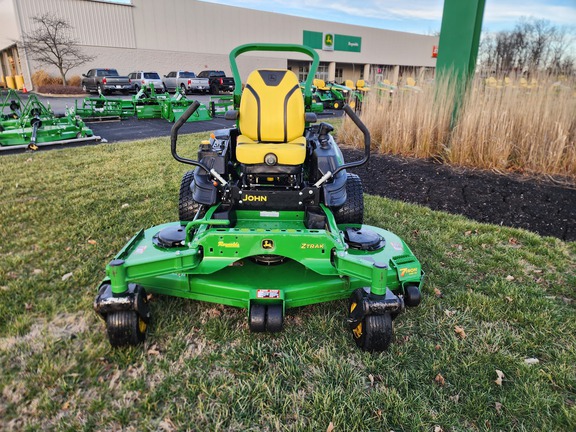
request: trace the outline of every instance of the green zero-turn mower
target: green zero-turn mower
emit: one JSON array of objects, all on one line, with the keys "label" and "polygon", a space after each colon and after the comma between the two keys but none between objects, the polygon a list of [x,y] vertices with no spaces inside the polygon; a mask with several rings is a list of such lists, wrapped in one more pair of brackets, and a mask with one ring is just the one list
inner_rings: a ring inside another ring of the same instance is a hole
[{"label": "green zero-turn mower", "polygon": [[[348,106],[345,110],[364,135],[365,153],[360,161],[344,163],[342,154],[330,133],[333,128],[327,123],[313,124],[316,115],[310,111],[312,81],[320,58],[312,48],[299,45],[252,44],[236,47],[229,56],[235,81],[234,108],[226,116],[237,120],[237,127],[215,131],[200,147],[197,160],[182,157],[177,150],[178,130],[199,105],[196,101],[171,129],[171,152],[176,161],[196,167],[183,175],[179,197],[179,220],[139,231],[106,267],[107,276],[99,287],[93,308],[105,319],[109,341],[114,346],[135,345],[143,341],[151,316],[147,293],[168,295],[228,305],[247,309],[250,330],[256,332],[277,332],[282,330],[285,309],[349,297],[348,321],[355,343],[365,351],[383,351],[392,340],[392,320],[406,308],[419,304],[423,273],[419,262],[401,238],[384,229],[363,224],[363,196],[360,178],[346,170],[366,163],[370,153],[370,136],[366,127]],[[243,91],[236,57],[249,51],[287,51],[307,54],[313,61],[303,97],[296,76],[289,70],[258,69],[249,75]]]}]

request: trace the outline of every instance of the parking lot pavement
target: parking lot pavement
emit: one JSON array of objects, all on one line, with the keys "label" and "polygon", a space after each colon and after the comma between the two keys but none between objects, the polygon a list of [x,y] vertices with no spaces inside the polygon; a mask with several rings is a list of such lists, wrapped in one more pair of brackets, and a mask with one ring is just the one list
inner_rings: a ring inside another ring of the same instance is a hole
[{"label": "parking lot pavement", "polygon": [[[97,135],[109,142],[129,141],[155,137],[169,136],[171,129],[174,124],[162,119],[154,119],[138,120],[135,116],[121,121],[105,122],[97,122],[87,123],[87,126],[91,128],[95,135]],[[234,121],[229,121],[222,118],[215,118],[210,121],[204,121],[185,123],[179,131],[179,134],[183,134],[207,131],[234,127]]]}]

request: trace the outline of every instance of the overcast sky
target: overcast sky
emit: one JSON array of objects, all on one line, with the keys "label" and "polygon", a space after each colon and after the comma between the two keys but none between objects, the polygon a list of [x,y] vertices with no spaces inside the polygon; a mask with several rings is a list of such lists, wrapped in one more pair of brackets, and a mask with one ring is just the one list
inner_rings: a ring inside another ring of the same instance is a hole
[{"label": "overcast sky", "polygon": [[[444,0],[413,0],[409,1],[389,0],[312,0],[202,0],[210,2],[293,15],[310,18],[385,29],[424,34],[432,34],[440,30]],[[570,31],[576,35],[576,0],[486,0],[483,27],[484,31],[512,30],[521,17],[544,19],[559,27],[570,26]]]}]

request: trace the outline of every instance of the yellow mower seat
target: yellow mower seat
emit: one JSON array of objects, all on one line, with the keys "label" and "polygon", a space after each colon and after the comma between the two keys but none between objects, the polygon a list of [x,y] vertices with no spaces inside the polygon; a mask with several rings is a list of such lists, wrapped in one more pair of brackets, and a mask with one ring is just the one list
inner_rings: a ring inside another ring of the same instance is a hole
[{"label": "yellow mower seat", "polygon": [[324,80],[315,78],[313,81],[313,85],[319,90],[330,90],[330,88],[326,86],[326,84]]},{"label": "yellow mower seat", "polygon": [[243,91],[238,116],[240,134],[237,139],[236,158],[241,164],[265,164],[265,155],[274,154],[279,165],[300,165],[304,163],[306,156],[306,140],[304,136],[305,122],[305,111],[302,93],[296,74],[288,70],[272,69],[254,70],[249,76],[245,87]]},{"label": "yellow mower seat", "polygon": [[357,80],[356,84],[356,88],[358,91],[367,92],[371,89],[370,88],[366,86],[366,84],[364,80],[360,79],[361,80]]}]

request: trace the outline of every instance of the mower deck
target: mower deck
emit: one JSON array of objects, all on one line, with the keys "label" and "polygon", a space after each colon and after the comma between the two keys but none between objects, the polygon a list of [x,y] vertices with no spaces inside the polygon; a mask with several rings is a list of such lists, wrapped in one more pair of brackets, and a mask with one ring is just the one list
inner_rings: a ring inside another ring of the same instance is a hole
[{"label": "mower deck", "polygon": [[[238,219],[234,227],[225,227],[211,224],[221,224],[227,221],[204,219],[189,223],[187,227],[175,222],[153,227],[138,233],[106,268],[113,294],[124,294],[129,283],[136,283],[145,288],[147,292],[170,295],[246,308],[250,307],[250,301],[283,301],[285,308],[344,298],[359,287],[370,286],[373,293],[384,295],[387,289],[398,292],[404,284],[420,285],[420,265],[400,238],[389,231],[365,225],[336,225],[332,219],[330,229],[305,229],[302,212],[283,212],[274,217],[257,221],[255,211],[238,211]],[[359,233],[370,233],[381,238],[379,249],[372,251],[359,249],[358,245],[350,246],[343,234],[347,228]]]}]

